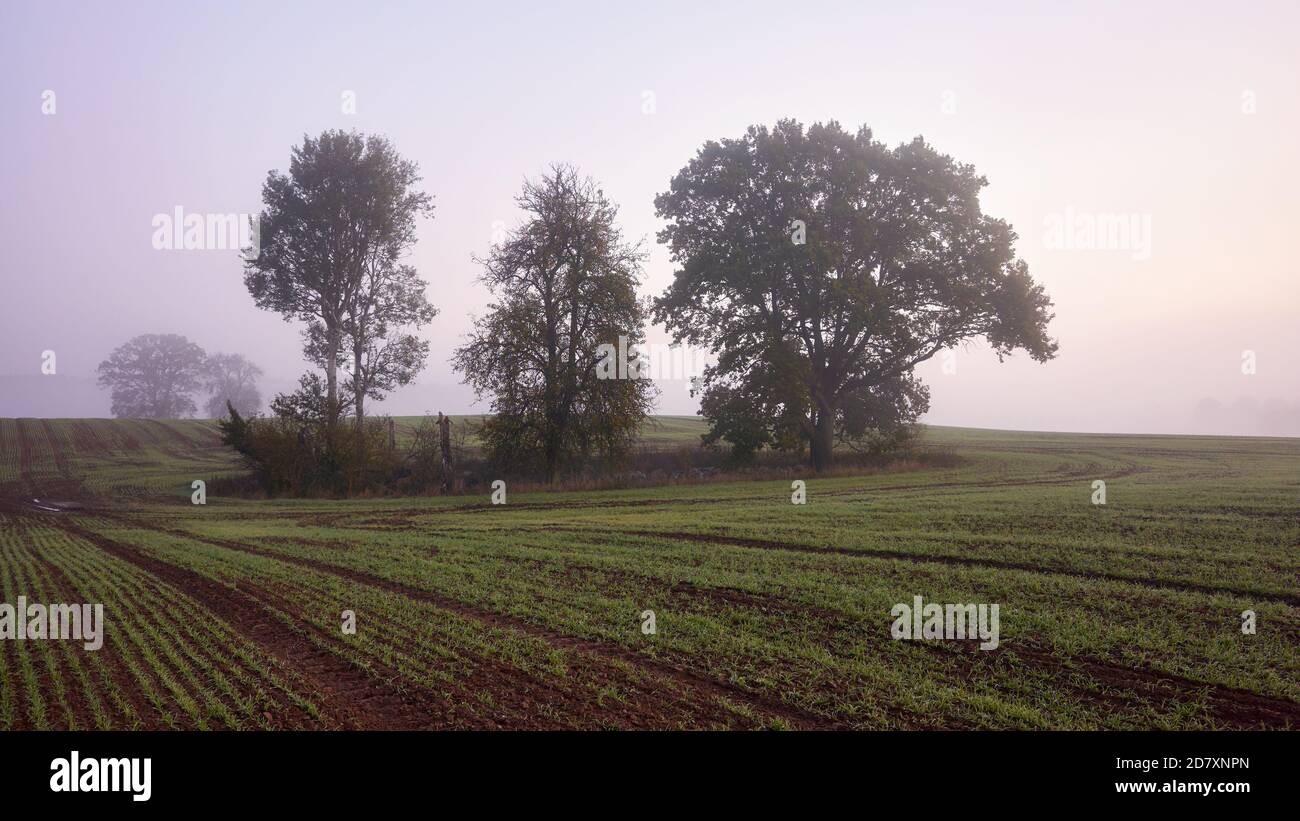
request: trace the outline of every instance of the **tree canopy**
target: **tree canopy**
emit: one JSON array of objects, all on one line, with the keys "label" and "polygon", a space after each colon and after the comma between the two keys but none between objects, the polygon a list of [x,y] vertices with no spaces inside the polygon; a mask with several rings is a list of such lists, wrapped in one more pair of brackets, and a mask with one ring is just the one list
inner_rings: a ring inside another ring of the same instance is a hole
[{"label": "tree canopy", "polygon": [[813,466],[830,467],[835,440],[853,440],[865,419],[887,424],[887,408],[914,419],[929,401],[913,382],[912,368],[941,350],[979,336],[1001,357],[1019,348],[1039,362],[1052,358],[1058,346],[1047,334],[1051,302],[1013,250],[1016,235],[1006,222],[983,214],[978,198],[986,179],[917,138],[892,148],[874,140],[870,128],[848,133],[836,121],[808,126],[784,119],[771,128],[753,125],[742,138],[707,142],[655,200],[657,214],[670,222],[659,234],[677,267],[672,285],[654,302],[654,319],[666,325],[678,341],[707,346],[719,359],[705,374],[703,407],[716,435],[747,437],[754,446],[792,440],[810,445]]},{"label": "tree canopy", "polygon": [[455,352],[455,366],[480,397],[491,395],[493,414],[479,433],[493,462],[518,469],[540,468],[549,479],[593,454],[615,461],[629,452],[652,400],[654,386],[646,379],[601,379],[596,367],[602,345],[617,345],[621,334],[629,347],[641,341],[647,313],[636,295],[643,254],[638,246],[625,243],[615,221],[618,211],[595,182],[568,165],[556,165],[537,182],[527,181],[516,201],[528,218],[484,259],[481,280],[495,296],[487,315],[477,320],[466,344]]},{"label": "tree canopy", "polygon": [[211,418],[220,418],[228,412],[228,403],[245,416],[253,415],[260,409],[262,400],[256,384],[263,374],[262,369],[240,354],[215,353],[207,357],[203,374],[204,388],[210,395],[205,405],[205,414]]},{"label": "tree canopy", "polygon": [[163,418],[179,418],[191,416],[197,409],[192,395],[201,388],[206,359],[203,349],[183,336],[172,334],[144,334],[130,340],[113,351],[108,359],[100,363],[97,369],[99,385],[111,390],[112,412],[116,417]]},{"label": "tree canopy", "polygon": [[359,422],[364,414],[364,398],[405,380],[422,365],[424,349],[397,333],[401,326],[431,321],[434,311],[424,298],[424,282],[400,260],[414,242],[417,219],[432,214],[432,198],[417,188],[420,178],[416,164],[400,157],[386,137],[328,130],[315,138],[307,137],[293,150],[288,175],[272,170],[263,187],[264,210],[260,216],[260,254],[246,263],[244,282],[258,306],[309,323],[306,333],[309,357],[318,355],[325,371],[326,413],[331,425],[340,413],[338,370],[340,359],[350,353],[354,410]]}]

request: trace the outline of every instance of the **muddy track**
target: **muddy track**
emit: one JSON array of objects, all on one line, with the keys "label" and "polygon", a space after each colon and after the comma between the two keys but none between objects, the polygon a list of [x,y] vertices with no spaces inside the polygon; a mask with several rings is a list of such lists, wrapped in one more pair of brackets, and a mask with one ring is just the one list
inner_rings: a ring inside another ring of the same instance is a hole
[{"label": "muddy track", "polygon": [[1045,567],[1041,565],[947,555],[928,555],[897,551],[864,548],[856,549],[816,546],[777,541],[677,531],[626,530],[552,527],[548,529],[585,533],[595,536],[614,534],[646,538],[657,538],[768,550],[804,553],[818,555],[835,555],[869,559],[882,559],[1028,572],[1044,575],[1053,575],[1090,580],[1103,580],[1136,585],[1148,588],[1219,595],[1233,595],[1255,602],[1283,603],[1293,607],[1300,607],[1300,596],[1286,595],[1169,580],[1160,580],[1116,574]]},{"label": "muddy track", "polygon": [[[154,449],[168,458],[180,462],[193,461],[197,455],[193,450],[192,444],[159,420],[139,418],[130,420],[141,430],[149,443]],[[180,437],[183,450],[178,450],[174,445],[173,436]]]},{"label": "muddy track", "polygon": [[130,417],[120,420],[142,435],[143,441],[151,445],[156,446],[160,445],[164,442],[153,427],[148,423],[153,420],[135,417]]},{"label": "muddy track", "polygon": [[[458,648],[455,653],[457,659],[466,663],[466,670],[447,686],[455,689],[457,708],[473,708],[465,717],[456,716],[456,725],[477,729],[547,730],[566,729],[661,729],[667,727],[728,727],[761,728],[761,723],[742,719],[719,704],[702,703],[661,687],[658,682],[638,681],[588,655],[570,653],[565,659],[565,680],[571,684],[567,690],[503,660]],[[259,595],[265,600],[276,601],[282,612],[291,613],[302,609],[283,598],[274,596],[263,588]],[[622,697],[602,701],[598,693],[612,687]],[[400,636],[383,644],[395,647],[401,644]],[[586,685],[586,689],[573,689],[574,682]]]},{"label": "muddy track", "polygon": [[[232,518],[272,518],[295,519],[311,525],[321,525],[360,530],[392,530],[392,526],[384,523],[396,519],[408,519],[412,517],[493,512],[607,509],[731,504],[736,503],[769,503],[773,495],[744,495],[738,496],[681,497],[673,498],[634,498],[618,500],[593,501],[589,500],[510,503],[497,506],[488,502],[417,508],[395,508],[364,512],[260,511],[244,515],[232,514]],[[1109,481],[1148,472],[1152,468],[1132,464],[1110,474],[1081,473],[1073,476],[1031,479],[947,482],[856,487],[837,491],[817,492],[817,498],[852,496],[866,496],[874,493],[963,489],[980,490],[994,488],[1060,485],[1097,478]],[[346,520],[359,516],[368,517],[352,523]]]},{"label": "muddy track", "polygon": [[89,543],[116,557],[152,574],[213,612],[239,634],[261,647],[311,684],[330,725],[352,729],[424,729],[438,726],[431,718],[428,702],[423,703],[384,680],[322,648],[286,625],[244,587],[225,585],[189,570],[157,559],[135,548],[93,532],[77,524],[61,520],[50,522],[54,526]]},{"label": "muddy track", "polygon": [[59,473],[64,477],[69,479],[73,478],[69,465],[63,451],[61,443],[49,420],[42,419],[41,424],[46,438],[49,444],[53,460]]},{"label": "muddy track", "polygon": [[14,424],[18,442],[19,477],[28,494],[34,494],[36,490],[32,479],[31,466],[32,459],[31,448],[21,420],[14,419]]},{"label": "muddy track", "polygon": [[891,492],[963,489],[982,489],[1013,487],[1046,486],[1069,484],[1086,480],[1100,479],[1106,481],[1111,481],[1149,472],[1152,468],[1134,463],[1130,463],[1123,468],[1108,474],[1095,474],[1088,472],[1043,478],[1028,479],[998,479],[968,482],[959,481],[924,484],[896,485],[857,488],[838,491],[817,492],[816,498],[872,494],[879,492]]},{"label": "muddy track", "polygon": [[164,528],[113,515],[106,517],[124,524],[300,566],[421,601],[494,628],[517,631],[542,640],[554,648],[581,651],[609,661],[631,664],[709,697],[719,697],[775,718],[779,718],[794,727],[804,729],[831,729],[837,725],[825,717],[804,711],[774,699],[768,698],[617,645],[571,636],[513,617],[491,611],[426,590],[326,562],[287,555],[235,541],[201,536],[183,530]]},{"label": "muddy track", "polygon": [[[560,569],[562,579],[553,574],[548,577],[573,587],[596,590],[607,597],[614,598],[625,596],[632,590],[649,601],[671,601],[681,612],[709,612],[709,606],[715,609],[740,609],[767,616],[800,621],[812,619],[829,628],[848,630],[854,628],[844,614],[815,605],[793,600],[776,593],[763,593],[725,586],[700,586],[685,580],[675,581],[640,572],[600,565],[568,561],[561,564],[516,556],[495,555],[494,560],[525,567],[539,577]],[[301,545],[316,546],[309,540],[298,540]]]},{"label": "muddy track", "polygon": [[[256,685],[263,699],[262,706],[274,709],[263,717],[274,726],[304,727],[306,716],[288,695],[291,691],[300,696],[307,695],[296,690],[283,671],[273,667],[259,669],[234,653],[224,656],[218,651],[199,642],[180,653],[185,658],[200,657],[235,681],[241,674]],[[117,684],[117,692],[128,701],[139,722],[152,729],[168,729],[169,725],[157,720],[156,709],[142,695],[140,687],[153,688],[155,692],[164,692],[164,688],[156,678],[156,671],[142,668],[138,676],[130,671],[119,654],[122,650],[116,642],[110,641],[93,656],[97,660],[108,659],[109,673]],[[181,637],[187,636],[174,622],[178,615],[165,610],[145,612],[136,593],[129,593],[118,586],[118,595],[134,609],[137,617],[150,623],[162,636],[170,626],[176,629]],[[167,596],[172,587],[156,577],[132,567],[124,574],[142,589],[156,595]],[[35,558],[56,578],[61,579],[62,590],[75,590],[62,568],[43,555]],[[221,701],[238,720],[250,718],[241,714],[243,709],[228,693],[214,691],[207,694]],[[204,693],[191,690],[188,694],[196,703],[203,702]],[[88,596],[76,592],[68,601],[87,601]],[[178,714],[184,714],[184,708],[178,703],[172,703]],[[110,706],[113,700],[107,698],[108,690],[102,690]],[[292,721],[287,725],[283,721],[287,717]]]},{"label": "muddy track", "polygon": [[[495,726],[476,716],[455,715],[458,705],[434,694],[426,688],[407,683],[399,686],[405,701],[418,703],[420,710],[427,714],[421,726],[406,729],[488,729]],[[317,625],[298,616],[299,609],[285,597],[264,586],[255,585],[247,581],[240,581],[240,585],[265,607],[273,608],[295,623],[310,636],[317,646],[325,645],[340,646],[336,638]],[[401,673],[372,656],[366,658],[366,664],[374,668],[373,675],[384,682],[397,682],[405,680]],[[361,653],[348,648],[344,652],[356,653],[359,658]]]},{"label": "muddy track", "polygon": [[[1007,641],[1000,650],[988,653],[979,650],[977,641],[921,642],[927,650],[957,660],[962,675],[972,680],[984,677],[989,669],[986,665],[998,661],[999,656],[1009,656],[1022,666],[1045,673],[1053,684],[1067,690],[1073,695],[1106,711],[1119,707],[1127,711],[1143,702],[1171,715],[1190,705],[1203,705],[1216,726],[1233,729],[1300,728],[1300,704],[1286,699],[1193,679],[1145,667],[1134,667],[1088,656],[1061,656],[1048,649],[1029,643]],[[1082,675],[1092,684],[1088,687],[1071,679]]]},{"label": "muddy track", "polygon": [[90,456],[101,456],[109,454],[111,450],[100,438],[91,425],[85,422],[78,421],[73,423],[72,434],[74,445],[78,452]]},{"label": "muddy track", "polygon": [[194,442],[161,420],[151,419],[146,421],[161,428],[166,438],[179,445],[187,452],[194,452],[198,450]]}]

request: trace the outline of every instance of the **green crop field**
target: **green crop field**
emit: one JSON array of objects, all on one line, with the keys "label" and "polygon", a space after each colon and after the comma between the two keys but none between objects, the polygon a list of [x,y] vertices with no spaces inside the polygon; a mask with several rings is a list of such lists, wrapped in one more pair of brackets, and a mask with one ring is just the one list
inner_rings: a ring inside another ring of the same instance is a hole
[{"label": "green crop field", "polygon": [[[493,506],[487,496],[265,501],[208,495],[205,506],[191,504],[191,482],[237,475],[239,467],[206,421],[0,419],[0,582],[4,601],[103,603],[104,647],[89,651],[76,641],[0,641],[0,728],[1294,728],[1300,725],[1300,440],[1288,439],[1080,435],[929,428],[924,446],[953,454],[948,467],[899,466],[862,475],[807,479],[807,504],[791,504],[791,481],[701,482],[632,490],[515,494]],[[996,649],[980,650],[978,640],[894,640],[890,609],[919,595],[929,602],[998,604],[1001,636]],[[666,416],[646,430],[646,445],[667,447],[698,441],[698,420]],[[1106,504],[1092,504],[1096,480],[1105,482]],[[1246,610],[1256,614],[1254,634],[1241,630]],[[355,633],[342,630],[344,610],[355,615]],[[79,509],[46,510],[64,500],[81,502]],[[417,418],[398,421],[407,437]]]}]

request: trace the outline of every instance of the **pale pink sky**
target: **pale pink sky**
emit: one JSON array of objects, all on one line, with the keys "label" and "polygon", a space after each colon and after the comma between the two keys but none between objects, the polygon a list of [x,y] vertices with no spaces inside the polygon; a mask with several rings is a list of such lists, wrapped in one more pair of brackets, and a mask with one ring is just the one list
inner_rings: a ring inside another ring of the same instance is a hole
[{"label": "pale pink sky", "polygon": [[[35,413],[25,395],[47,349],[58,354],[59,380],[85,380],[114,346],[141,332],[182,332],[210,351],[245,352],[268,371],[264,391],[288,388],[303,369],[297,327],[252,307],[233,251],[167,252],[151,248],[151,219],[177,205],[201,213],[255,212],[266,171],[287,166],[290,147],[304,135],[335,127],[383,133],[420,166],[439,207],[412,256],[442,314],[424,333],[436,349],[418,383],[395,394],[383,409],[396,413],[479,410],[445,360],[487,300],[470,255],[486,252],[495,222],[515,223],[512,198],[522,180],[557,160],[579,164],[620,206],[626,233],[651,246],[644,292],[657,295],[671,279],[672,265],[656,243],[653,198],[703,143],[786,117],[868,125],[891,144],[919,134],[989,178],[983,206],[1017,227],[1020,252],[1056,303],[1060,357],[1043,366],[1018,357],[999,365],[979,343],[956,354],[954,374],[935,359],[920,370],[933,389],[932,423],[1059,430],[1300,434],[1300,265],[1289,248],[1300,213],[1300,169],[1294,155],[1300,120],[1296,3],[1093,3],[1068,6],[1037,3],[843,3],[495,4],[35,3],[8,1],[0,14],[0,416]],[[1053,220],[1132,214],[1144,228],[1123,248],[1093,250],[1052,243]],[[665,383],[661,412],[693,412],[684,383]],[[357,114],[341,113],[342,92],[356,92]],[[55,114],[41,113],[45,90],[55,92]],[[1255,352],[1256,373],[1241,373],[1246,350]],[[644,92],[654,93],[654,113],[643,112]]]}]

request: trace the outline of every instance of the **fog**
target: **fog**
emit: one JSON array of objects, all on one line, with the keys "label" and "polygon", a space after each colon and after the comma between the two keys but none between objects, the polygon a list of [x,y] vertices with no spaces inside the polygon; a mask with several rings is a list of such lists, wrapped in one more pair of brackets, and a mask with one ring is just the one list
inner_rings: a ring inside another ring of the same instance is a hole
[{"label": "fog", "polygon": [[[447,360],[488,300],[473,259],[519,218],[512,201],[522,182],[559,160],[579,165],[619,205],[625,235],[646,242],[645,296],[660,294],[672,279],[673,265],[655,239],[654,198],[703,143],[784,118],[870,126],[889,144],[919,135],[987,177],[983,208],[1017,227],[1019,252],[1054,301],[1059,357],[1043,365],[1018,356],[1001,363],[979,342],[925,363],[918,372],[932,388],[931,424],[1070,431],[1300,435],[1300,264],[1289,247],[1300,212],[1300,169],[1293,154],[1300,121],[1296,4],[1091,4],[1066,12],[1037,3],[935,4],[867,9],[861,3],[674,4],[670,13],[650,4],[384,4],[72,4],[10,2],[0,11],[0,416],[107,416],[110,399],[94,382],[96,365],[118,345],[141,333],[182,333],[209,352],[242,352],[264,369],[263,396],[290,389],[304,370],[299,327],[252,305],[237,250],[158,250],[154,241],[157,214],[256,214],[268,170],[287,170],[291,146],[329,127],[386,134],[420,169],[437,206],[411,256],[440,315],[421,332],[434,348],[420,379],[372,409],[395,414],[483,412]],[[694,413],[696,404],[682,379],[662,382],[658,413]],[[55,374],[41,372],[49,351],[56,356]]]}]

